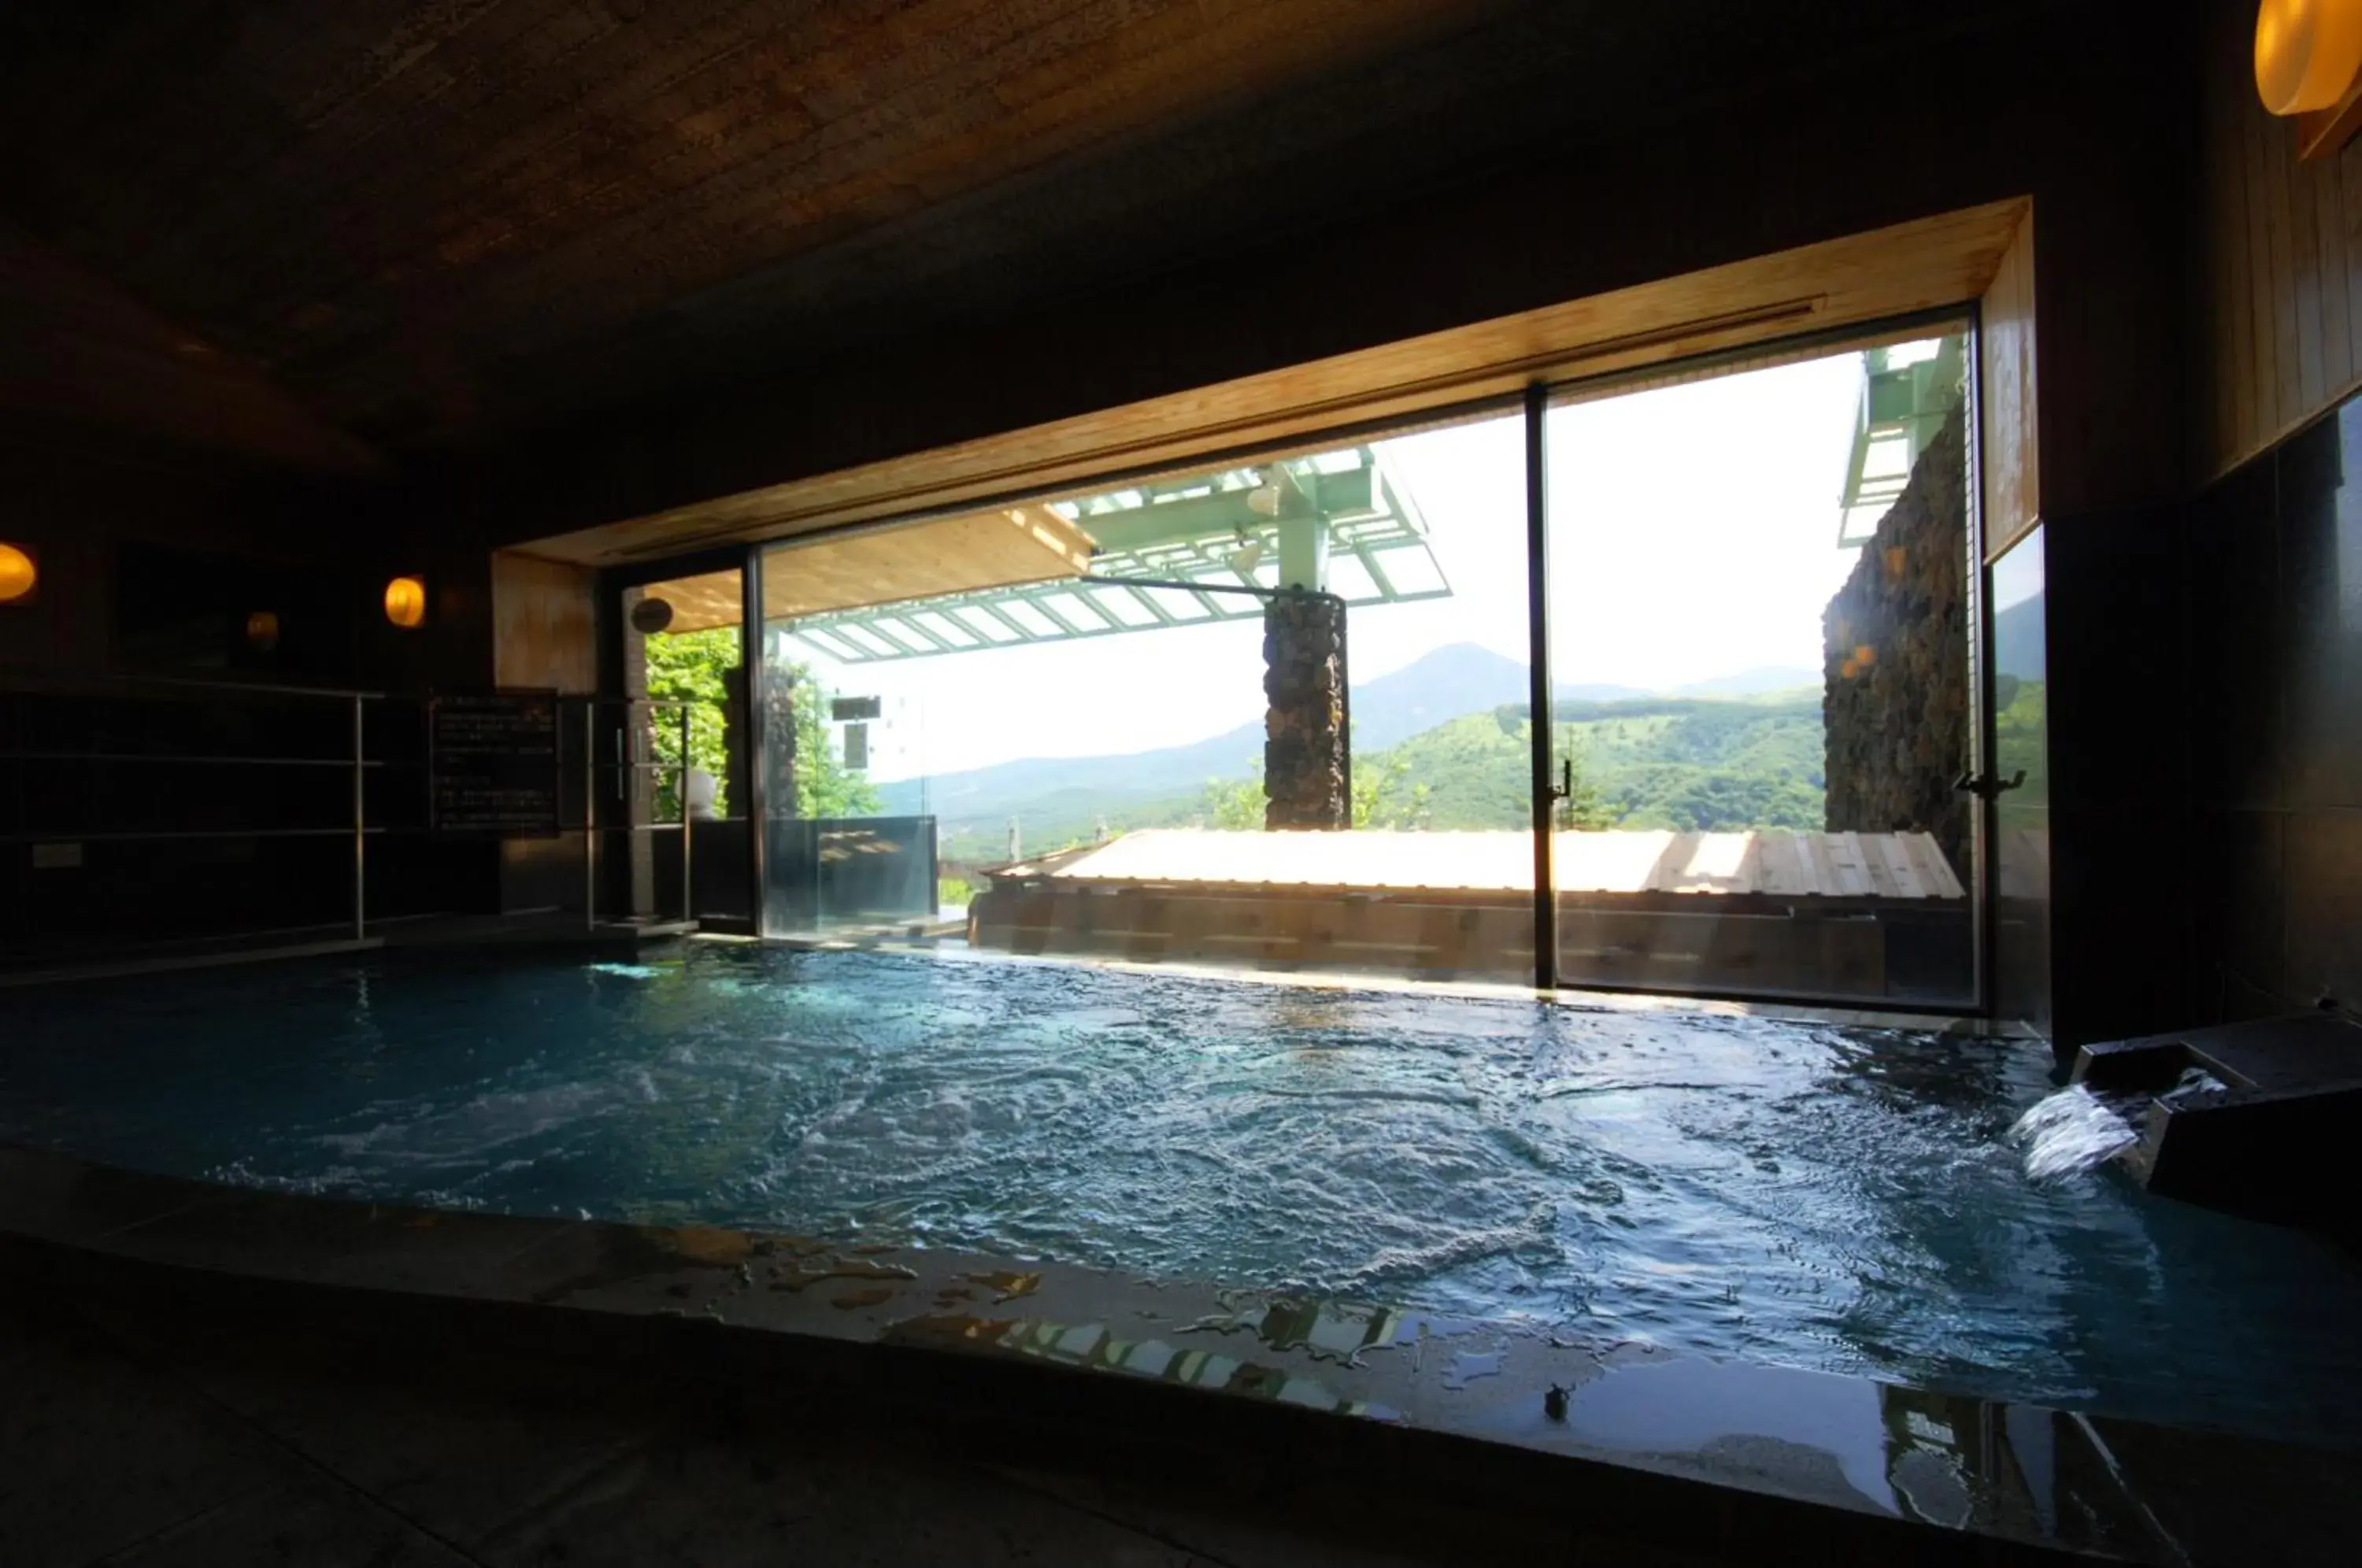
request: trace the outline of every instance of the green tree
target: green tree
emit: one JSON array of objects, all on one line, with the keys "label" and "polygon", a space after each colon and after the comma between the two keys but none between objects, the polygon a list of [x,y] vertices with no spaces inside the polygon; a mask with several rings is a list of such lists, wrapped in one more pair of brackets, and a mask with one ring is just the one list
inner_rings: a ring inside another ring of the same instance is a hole
[{"label": "green tree", "polygon": [[[1426,826],[1429,790],[1425,783],[1405,787],[1409,767],[1408,758],[1380,756],[1356,766],[1352,780],[1351,825],[1357,829],[1377,828],[1411,829]],[[1265,825],[1266,790],[1262,759],[1253,759],[1243,780],[1209,779],[1201,801],[1202,813],[1215,828],[1232,831],[1258,831]]]},{"label": "green tree", "polygon": [[818,680],[808,665],[789,663],[784,673],[789,681],[796,735],[795,778],[798,816],[844,818],[877,814],[882,809],[882,797],[866,776],[844,768],[830,735],[827,713],[833,693]]},{"label": "green tree", "polygon": [[[1433,729],[1394,749],[1356,756],[1352,778],[1351,825],[1356,829],[1418,830],[1530,826],[1524,723],[1521,719],[1498,736],[1471,744],[1485,715],[1476,715]],[[1197,815],[1213,827],[1236,831],[1260,830],[1264,825],[1266,793],[1261,759],[1254,759],[1243,779],[1208,779],[1201,794]],[[1611,827],[1622,815],[1585,773],[1582,746],[1570,736],[1564,755],[1573,758],[1574,799],[1562,809],[1573,827]]]},{"label": "green tree", "polygon": [[1251,762],[1247,778],[1242,780],[1209,779],[1205,786],[1201,803],[1204,815],[1213,828],[1230,831],[1256,831],[1264,827],[1266,797],[1263,762],[1259,757]]},{"label": "green tree", "polygon": [[[742,652],[738,627],[718,627],[703,631],[650,635],[645,645],[647,693],[651,698],[690,702],[689,765],[716,778],[716,813],[726,813],[727,757],[724,713]],[[827,716],[832,693],[804,663],[789,663],[782,673],[790,684],[795,725],[796,814],[808,817],[850,817],[876,814],[883,806],[879,793],[866,777],[844,768],[832,742]],[[677,770],[682,757],[679,710],[660,710],[652,727],[654,756],[663,767],[655,810],[659,821],[678,818]]]},{"label": "green tree", "polygon": [[[647,695],[654,699],[689,702],[689,766],[710,773],[716,780],[715,812],[728,814],[724,712],[731,694],[731,674],[741,661],[739,629],[732,626],[647,636],[644,644]],[[655,810],[658,821],[676,820],[679,814],[678,786],[682,738],[679,709],[656,710],[651,726],[655,758],[662,765]]]},{"label": "green tree", "polygon": [[1382,753],[1356,763],[1352,778],[1352,825],[1355,828],[1418,829],[1429,826],[1431,789],[1428,782],[1407,784],[1411,767],[1408,756]]}]

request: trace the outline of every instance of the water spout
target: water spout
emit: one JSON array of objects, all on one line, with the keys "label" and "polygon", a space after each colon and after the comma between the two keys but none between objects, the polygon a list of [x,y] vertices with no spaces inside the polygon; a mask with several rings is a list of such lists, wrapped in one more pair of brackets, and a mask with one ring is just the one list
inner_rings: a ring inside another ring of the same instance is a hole
[{"label": "water spout", "polygon": [[2025,1166],[2030,1179],[2046,1180],[2089,1169],[2119,1154],[2136,1141],[2137,1132],[2128,1118],[2080,1083],[2050,1094],[2026,1111],[2010,1131],[2011,1141],[2025,1147]]},{"label": "water spout", "polygon": [[[2025,1148],[2025,1169],[2030,1179],[2046,1180],[2094,1167],[2131,1146],[2141,1136],[2136,1123],[2150,1096],[2138,1092],[2103,1097],[2081,1082],[2047,1096],[2026,1111],[2012,1128],[2009,1139]],[[2200,1067],[2185,1068],[2173,1087],[2155,1098],[2173,1102],[2224,1091],[2224,1084]]]}]

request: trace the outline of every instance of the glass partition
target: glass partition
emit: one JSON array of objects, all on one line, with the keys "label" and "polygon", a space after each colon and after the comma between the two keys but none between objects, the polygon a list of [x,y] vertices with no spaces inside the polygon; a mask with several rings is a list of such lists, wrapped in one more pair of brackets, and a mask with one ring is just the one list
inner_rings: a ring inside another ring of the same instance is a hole
[{"label": "glass partition", "polygon": [[1978,824],[1959,781],[1975,769],[1972,688],[1974,528],[1964,434],[1966,335],[1939,332],[1913,340],[1592,401],[1556,400],[1547,414],[1553,751],[1562,788],[1553,851],[1561,983],[1928,1006],[1974,1001]]},{"label": "glass partition", "polygon": [[1994,864],[1993,1006],[2003,1017],[2047,1027],[2049,984],[2049,816],[2047,774],[2046,580],[2044,531],[2039,525],[1993,562],[1991,570],[1994,804],[1992,840]]},{"label": "glass partition", "polygon": [[616,602],[621,625],[623,703],[603,722],[601,856],[606,872],[600,908],[628,918],[683,917],[725,927],[752,927],[746,727],[744,690],[743,573],[734,568],[623,589]]}]

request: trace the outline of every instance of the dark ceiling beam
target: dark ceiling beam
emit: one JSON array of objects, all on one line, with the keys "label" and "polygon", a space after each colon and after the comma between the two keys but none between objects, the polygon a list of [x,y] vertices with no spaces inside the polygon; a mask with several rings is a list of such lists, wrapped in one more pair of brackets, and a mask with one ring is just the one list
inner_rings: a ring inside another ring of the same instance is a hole
[{"label": "dark ceiling beam", "polygon": [[309,411],[251,367],[181,328],[108,282],[31,240],[0,226],[0,409],[41,419],[87,424],[295,469],[358,476],[382,472],[384,462],[371,447]]}]

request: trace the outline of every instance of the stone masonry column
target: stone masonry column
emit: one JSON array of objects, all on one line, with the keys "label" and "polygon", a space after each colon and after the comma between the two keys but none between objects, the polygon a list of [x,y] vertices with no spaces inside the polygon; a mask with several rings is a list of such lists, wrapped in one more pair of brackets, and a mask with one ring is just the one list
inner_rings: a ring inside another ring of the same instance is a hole
[{"label": "stone masonry column", "polygon": [[1293,591],[1267,602],[1264,617],[1264,687],[1267,701],[1264,771],[1266,830],[1336,830],[1351,827],[1345,605],[1335,598]]}]

